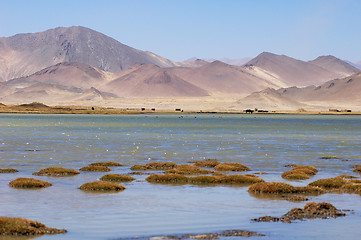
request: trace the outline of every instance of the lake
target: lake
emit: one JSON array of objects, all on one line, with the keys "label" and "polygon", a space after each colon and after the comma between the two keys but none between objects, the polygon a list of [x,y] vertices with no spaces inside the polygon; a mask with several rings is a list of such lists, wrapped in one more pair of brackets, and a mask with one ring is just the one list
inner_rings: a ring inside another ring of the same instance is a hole
[{"label": "lake", "polygon": [[[232,186],[208,186],[151,184],[145,181],[146,175],[133,175],[137,180],[129,183],[122,183],[126,188],[124,192],[95,194],[78,190],[81,184],[97,180],[107,173],[83,172],[77,176],[60,178],[31,175],[43,168],[55,166],[77,169],[98,161],[116,161],[126,166],[112,168],[112,173],[129,174],[131,166],[156,161],[173,162],[179,164],[185,164],[192,160],[217,159],[221,162],[240,162],[253,170],[245,173],[264,172],[269,174],[260,175],[265,181],[283,181],[300,187],[321,178],[334,177],[342,174],[359,175],[352,172],[354,165],[361,164],[361,116],[351,115],[264,115],[226,114],[158,114],[123,115],[47,115],[25,114],[0,114],[0,168],[16,168],[20,172],[13,174],[0,174],[0,216],[21,217],[39,221],[49,226],[69,230],[65,235],[41,236],[36,239],[111,239],[189,233],[206,233],[234,229],[248,230],[263,233],[266,237],[251,237],[251,239],[358,239],[361,222],[361,196],[354,194],[327,194],[310,197],[310,201],[329,202],[339,209],[353,210],[344,217],[333,219],[309,220],[290,224],[282,223],[257,223],[250,220],[265,215],[280,216],[295,207],[302,207],[308,202],[292,202],[278,199],[256,198],[247,193],[248,187]],[[285,164],[313,165],[319,170],[318,174],[305,181],[287,181],[281,178],[282,173],[289,170]],[[51,182],[54,186],[39,190],[26,190],[9,188],[8,182],[20,177],[33,177]],[[321,159],[326,156],[338,157],[334,159]]]}]

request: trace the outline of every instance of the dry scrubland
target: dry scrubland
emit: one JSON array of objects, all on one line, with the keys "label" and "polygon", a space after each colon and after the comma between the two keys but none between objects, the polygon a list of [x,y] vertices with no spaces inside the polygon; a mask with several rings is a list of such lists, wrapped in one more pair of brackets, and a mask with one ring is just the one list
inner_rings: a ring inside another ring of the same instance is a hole
[{"label": "dry scrubland", "polygon": [[[311,182],[307,185],[297,187],[285,182],[267,182],[255,174],[268,174],[264,172],[255,172],[251,174],[247,174],[251,169],[240,163],[222,163],[216,159],[209,159],[202,161],[193,161],[188,164],[178,165],[172,162],[153,162],[143,165],[126,166],[117,162],[94,162],[80,169],[81,173],[74,169],[69,169],[61,167],[49,167],[33,173],[33,175],[51,177],[70,177],[80,174],[87,174],[87,171],[111,171],[115,168],[122,167],[138,171],[127,174],[107,174],[95,181],[82,184],[79,188],[81,191],[113,194],[126,190],[126,187],[117,182],[129,183],[135,180],[130,174],[148,174],[146,181],[150,184],[170,184],[177,185],[181,184],[204,185],[215,187],[221,185],[230,185],[242,187],[248,187],[248,191],[251,196],[258,198],[276,199],[297,202],[307,201],[314,196],[328,193],[357,194],[361,195],[361,181],[357,176],[349,175],[343,175],[325,179],[319,179]],[[320,218],[341,217],[347,214],[335,208],[331,203],[323,203],[309,202],[302,208],[294,208],[280,217],[262,216],[251,220],[258,222],[280,222],[291,223],[298,220]],[[65,233],[67,231],[53,228],[48,228],[43,224],[26,219],[16,218],[0,217],[0,235],[33,235]],[[320,170],[312,166],[304,165],[297,166],[292,164],[284,166],[293,168],[285,172],[280,176],[287,181],[301,181],[315,176]],[[53,186],[50,177],[50,182],[32,178],[18,178],[8,183],[13,188],[34,190]],[[238,231],[226,231],[219,233],[207,233],[203,235],[210,238],[225,236],[264,236],[255,232],[236,230]],[[17,174],[17,169],[0,169],[0,173],[7,174]],[[181,239],[197,237],[202,235],[184,234],[176,239]],[[354,173],[361,173],[361,166],[354,166]]]}]

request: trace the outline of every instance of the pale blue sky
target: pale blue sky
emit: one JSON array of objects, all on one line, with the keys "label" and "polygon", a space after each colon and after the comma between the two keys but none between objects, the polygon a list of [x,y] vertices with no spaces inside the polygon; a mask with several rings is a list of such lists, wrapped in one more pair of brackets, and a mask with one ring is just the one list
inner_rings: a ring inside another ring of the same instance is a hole
[{"label": "pale blue sky", "polygon": [[320,55],[334,55],[344,60],[361,61],[361,0],[273,0],[178,0],[76,0],[0,0],[0,36],[10,36],[18,33],[37,32],[60,26],[85,26],[105,34],[127,45],[143,50],[148,50],[175,61],[181,61],[192,57],[207,58],[233,58],[254,57],[264,51],[287,55],[296,58],[304,60],[311,60]]}]

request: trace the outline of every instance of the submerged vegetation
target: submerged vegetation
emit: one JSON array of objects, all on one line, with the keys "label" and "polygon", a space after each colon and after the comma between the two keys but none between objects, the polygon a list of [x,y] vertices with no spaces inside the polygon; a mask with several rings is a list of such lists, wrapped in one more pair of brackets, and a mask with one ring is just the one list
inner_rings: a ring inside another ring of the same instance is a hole
[{"label": "submerged vegetation", "polygon": [[68,232],[64,229],[59,229],[46,227],[45,225],[39,222],[26,219],[22,218],[6,217],[0,217],[0,235],[10,235],[23,236],[21,235],[27,236],[32,235],[55,234],[60,234]]},{"label": "submerged vegetation", "polygon": [[38,172],[33,173],[33,175],[42,176],[62,177],[69,176],[73,176],[81,173],[77,170],[65,168],[59,167],[50,167],[41,170]]},{"label": "submerged vegetation", "polygon": [[16,169],[9,168],[5,169],[0,169],[0,173],[13,173],[20,172]]},{"label": "submerged vegetation", "polygon": [[190,161],[190,163],[194,163],[195,166],[202,167],[213,168],[219,164],[221,163],[216,159],[206,159],[208,160],[198,161]]},{"label": "submerged vegetation", "polygon": [[158,174],[154,174],[146,178],[146,181],[153,183],[166,183],[189,184],[251,184],[265,181],[257,176],[251,175],[239,175],[217,176],[201,176],[189,177],[179,174],[163,174],[165,175]]},{"label": "submerged vegetation", "polygon": [[125,190],[125,187],[117,183],[106,181],[94,181],[96,182],[92,182],[86,183],[80,186],[80,189],[86,191],[90,191],[107,192],[117,192]]},{"label": "submerged vegetation", "polygon": [[307,165],[304,165],[300,166],[294,166],[294,168],[292,170],[285,172],[281,175],[282,177],[283,178],[289,180],[303,180],[308,179],[312,176],[317,174],[318,170],[315,167]]},{"label": "submerged vegetation", "polygon": [[341,212],[335,207],[331,204],[326,202],[317,203],[315,202],[311,202],[307,204],[303,208],[294,208],[279,218],[277,217],[265,216],[257,218],[251,220],[258,222],[276,222],[281,221],[286,223],[290,223],[296,220],[313,219],[320,218],[324,219],[331,218],[335,218],[343,216],[346,216],[346,214]]},{"label": "submerged vegetation", "polygon": [[321,194],[326,192],[327,191],[321,188],[312,186],[300,187],[296,187],[286,183],[280,182],[262,182],[251,185],[248,190],[250,193],[271,194],[289,194],[293,193],[304,194]]},{"label": "submerged vegetation", "polygon": [[135,165],[130,168],[130,169],[134,171],[149,170],[168,170],[173,169],[177,167],[177,164],[170,162],[152,162],[145,165]]},{"label": "submerged vegetation", "polygon": [[52,184],[48,182],[42,180],[31,178],[19,178],[14,180],[9,183],[9,186],[15,188],[34,189],[36,189],[48,187],[52,186]]},{"label": "submerged vegetation", "polygon": [[119,166],[123,166],[125,165],[116,162],[110,161],[106,161],[108,162],[99,162],[91,163],[90,166],[99,166],[114,167]]},{"label": "submerged vegetation", "polygon": [[131,177],[131,176],[119,174],[108,174],[104,176],[99,179],[103,181],[120,182],[130,182],[135,180],[135,178]]},{"label": "submerged vegetation", "polygon": [[191,165],[180,165],[175,168],[176,169],[167,170],[166,173],[172,173],[176,174],[191,175],[208,174],[213,173],[213,171],[206,170],[202,169],[197,166]]},{"label": "submerged vegetation", "polygon": [[79,170],[81,171],[96,172],[108,172],[112,170],[108,167],[104,166],[86,166],[88,167],[84,167]]},{"label": "submerged vegetation", "polygon": [[246,166],[240,163],[221,163],[217,165],[213,168],[217,171],[249,171],[252,169],[250,169]]}]

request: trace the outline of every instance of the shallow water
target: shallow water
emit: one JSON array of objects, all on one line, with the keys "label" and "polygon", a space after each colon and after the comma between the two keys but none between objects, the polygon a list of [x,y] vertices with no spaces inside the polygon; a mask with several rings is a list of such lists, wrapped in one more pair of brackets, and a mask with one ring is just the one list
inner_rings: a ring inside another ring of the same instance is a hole
[{"label": "shallow water", "polygon": [[[180,164],[193,160],[216,158],[222,162],[240,162],[251,168],[251,173],[260,171],[270,173],[260,176],[267,181],[284,181],[280,175],[288,169],[283,166],[292,163],[313,165],[319,169],[319,173],[309,180],[290,183],[301,186],[317,179],[345,174],[354,175],[352,165],[361,164],[361,116],[256,115],[216,114],[113,115],[46,115],[0,114],[0,168],[16,168],[21,172],[13,174],[0,174],[0,216],[24,217],[42,222],[49,226],[68,229],[68,234],[40,237],[36,239],[109,239],[170,234],[215,232],[232,229],[251,230],[266,234],[262,239],[358,239],[361,220],[361,196],[348,194],[327,194],[311,198],[312,201],[328,201],[338,208],[354,210],[344,218],[305,221],[291,224],[279,223],[256,223],[249,220],[265,215],[280,216],[294,207],[303,207],[307,202],[296,203],[280,200],[256,198],[248,194],[247,187],[227,186],[162,185],[145,182],[146,175],[134,175],[137,181],[122,184],[128,189],[120,193],[106,194],[85,193],[78,189],[81,184],[98,179],[106,173],[82,172],[79,176],[61,178],[45,177],[35,177],[51,182],[54,186],[40,190],[19,190],[8,187],[8,182],[19,177],[32,177],[32,173],[49,166],[59,166],[77,169],[96,161],[116,161],[126,165],[122,167],[114,167],[112,173],[131,173],[130,166],[155,161],[170,161]],[[320,159],[324,156],[334,156],[340,159]]]}]

